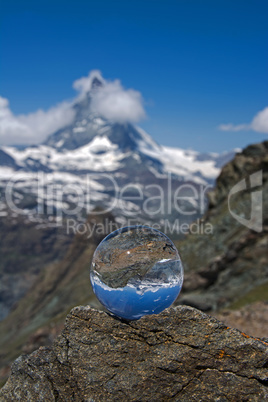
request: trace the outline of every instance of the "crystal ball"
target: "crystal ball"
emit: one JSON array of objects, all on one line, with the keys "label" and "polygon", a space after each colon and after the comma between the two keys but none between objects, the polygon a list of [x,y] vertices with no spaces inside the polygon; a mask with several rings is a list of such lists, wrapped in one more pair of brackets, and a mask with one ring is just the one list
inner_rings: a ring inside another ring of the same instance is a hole
[{"label": "crystal ball", "polygon": [[181,290],[183,279],[183,268],[179,254],[172,241],[163,233],[155,229],[145,226],[131,226],[116,230],[103,239],[94,252],[90,273],[90,277],[93,290],[98,299],[106,308],[110,312],[117,316],[127,320],[136,320],[147,314],[158,314],[174,302]]}]

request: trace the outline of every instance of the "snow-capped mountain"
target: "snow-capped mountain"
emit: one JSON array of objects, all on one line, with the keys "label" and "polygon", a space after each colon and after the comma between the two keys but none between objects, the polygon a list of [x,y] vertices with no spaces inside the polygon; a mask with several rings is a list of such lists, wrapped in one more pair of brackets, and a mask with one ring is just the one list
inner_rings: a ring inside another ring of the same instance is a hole
[{"label": "snow-capped mountain", "polygon": [[[144,130],[129,123],[121,124],[110,121],[93,112],[90,107],[92,95],[103,83],[96,77],[92,82],[91,90],[81,99],[74,103],[75,118],[73,123],[50,135],[44,143],[38,146],[18,147],[5,146],[0,148],[0,186],[2,193],[0,208],[0,217],[10,213],[31,215],[43,219],[47,219],[47,212],[55,214],[55,210],[64,210],[66,214],[73,212],[81,216],[97,206],[114,209],[117,215],[124,210],[123,215],[150,215],[150,211],[159,211],[158,215],[165,216],[166,212],[155,207],[160,198],[161,188],[166,198],[168,190],[172,195],[181,184],[189,183],[195,188],[212,184],[219,173],[222,165],[232,158],[234,152],[221,155],[217,154],[201,154],[195,151],[159,146]],[[147,198],[147,212],[140,210]],[[44,215],[40,217],[40,210]]]}]

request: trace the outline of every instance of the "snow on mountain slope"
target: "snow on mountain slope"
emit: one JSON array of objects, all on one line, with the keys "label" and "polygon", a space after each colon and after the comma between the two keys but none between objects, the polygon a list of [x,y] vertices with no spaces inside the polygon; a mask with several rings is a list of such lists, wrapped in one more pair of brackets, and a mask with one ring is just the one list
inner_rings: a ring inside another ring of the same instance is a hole
[{"label": "snow on mountain slope", "polygon": [[206,179],[214,180],[218,175],[220,171],[220,168],[215,166],[215,159],[200,161],[196,160],[197,152],[193,151],[186,151],[179,148],[163,147],[163,153],[162,162],[165,164],[166,170],[176,174],[178,169],[185,169],[185,178],[187,181],[187,173],[192,176],[195,174],[199,174]]},{"label": "snow on mountain slope", "polygon": [[[165,188],[168,175],[172,173],[173,179],[177,184],[191,182],[198,186],[210,184],[216,177],[221,169],[217,166],[219,155],[215,154],[202,158],[200,153],[193,151],[187,151],[178,148],[162,147],[154,143],[147,134],[138,128],[137,130],[141,135],[134,149],[121,150],[120,144],[113,143],[105,134],[96,136],[87,144],[73,150],[67,149],[59,150],[54,147],[43,145],[36,147],[30,147],[20,150],[14,147],[2,147],[3,152],[14,161],[13,166],[0,166],[0,186],[4,190],[11,181],[14,190],[12,196],[15,205],[23,204],[21,198],[32,199],[29,203],[35,209],[35,198],[48,208],[52,208],[68,210],[77,197],[87,194],[89,187],[91,208],[99,204],[108,207],[114,202],[116,186],[118,190],[131,182],[135,186],[139,185],[141,189],[152,184],[157,184]],[[135,201],[121,201],[120,207],[127,207],[127,211],[135,211]],[[4,205],[2,207],[0,216],[6,215]],[[26,202],[25,214],[29,214],[29,207]],[[108,182],[105,178],[108,173]],[[68,185],[68,194],[66,189]]]},{"label": "snow on mountain slope", "polygon": [[[95,172],[116,172],[122,165],[123,159],[132,154],[132,156],[136,155],[137,163],[140,160],[137,155],[144,155],[159,162],[162,166],[161,173],[163,174],[171,173],[179,176],[186,181],[203,182],[214,180],[220,172],[220,167],[217,166],[218,154],[212,154],[210,159],[198,160],[199,153],[194,151],[168,147],[154,146],[148,147],[146,143],[142,141],[138,141],[139,147],[133,151],[125,152],[121,152],[119,144],[112,143],[106,135],[102,135],[93,138],[88,144],[76,149],[59,151],[55,148],[44,145],[37,147],[29,147],[23,150],[20,150],[14,147],[3,147],[2,150],[13,159],[18,168],[8,169],[11,174],[19,169],[36,171],[35,167],[42,171],[43,170],[50,172],[57,171],[78,172],[82,171]],[[155,172],[156,175],[161,172]]]}]

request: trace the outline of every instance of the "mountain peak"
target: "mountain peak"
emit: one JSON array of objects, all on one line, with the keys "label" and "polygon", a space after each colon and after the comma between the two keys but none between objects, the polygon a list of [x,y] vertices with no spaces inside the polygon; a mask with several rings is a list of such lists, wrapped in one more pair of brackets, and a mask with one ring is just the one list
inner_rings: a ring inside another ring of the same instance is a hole
[{"label": "mountain peak", "polygon": [[94,89],[92,90],[99,88],[103,86],[103,82],[96,76],[92,79],[91,86],[91,90]]}]

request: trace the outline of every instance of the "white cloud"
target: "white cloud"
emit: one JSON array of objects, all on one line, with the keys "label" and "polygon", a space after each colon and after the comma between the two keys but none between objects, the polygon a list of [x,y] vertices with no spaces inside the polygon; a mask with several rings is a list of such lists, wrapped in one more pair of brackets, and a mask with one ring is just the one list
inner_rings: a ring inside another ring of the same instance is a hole
[{"label": "white cloud", "polygon": [[[130,89],[124,89],[119,80],[109,82],[103,79],[101,72],[98,70],[92,70],[87,77],[83,77],[74,81],[73,86],[78,92],[77,97],[71,102],[63,102],[45,111],[41,109],[28,114],[14,115],[10,109],[8,100],[0,96],[0,144],[6,145],[17,144],[33,144],[42,142],[48,135],[65,126],[72,123],[75,117],[75,110],[72,106],[85,97],[86,93],[91,90],[91,111],[96,113],[109,120],[122,123],[127,122],[136,122],[145,117],[145,112],[143,106],[143,101],[140,92]],[[92,83],[95,77],[101,82],[102,86],[92,89]]]},{"label": "white cloud", "polygon": [[35,112],[23,115],[23,114],[15,116],[11,111],[9,107],[9,103],[7,99],[0,97],[0,144],[6,145],[7,144],[32,144],[41,142],[50,134],[68,124],[72,122],[75,114],[74,110],[71,108],[71,104],[67,102],[61,103],[45,111],[40,109]]},{"label": "white cloud", "polygon": [[227,124],[220,124],[218,128],[222,131],[236,131],[247,130],[251,127],[250,126],[245,124],[235,125],[231,123]]},{"label": "white cloud", "polygon": [[255,116],[251,124],[251,128],[255,131],[257,132],[264,133],[268,134],[268,107],[266,107]]},{"label": "white cloud", "polygon": [[127,90],[123,88],[119,80],[114,80],[116,81],[106,83],[104,86],[99,88],[94,94],[92,98],[92,110],[109,120],[121,123],[128,122],[136,122],[140,120],[145,117],[145,112],[143,106],[142,97],[140,93],[132,89]]},{"label": "white cloud", "polygon": [[252,130],[256,132],[268,134],[268,107],[267,107],[262,110],[262,111],[258,112],[251,122],[250,124],[243,124],[235,125],[231,123],[229,124],[222,124],[218,126],[218,129],[222,131],[231,131],[235,132],[245,130]]}]

